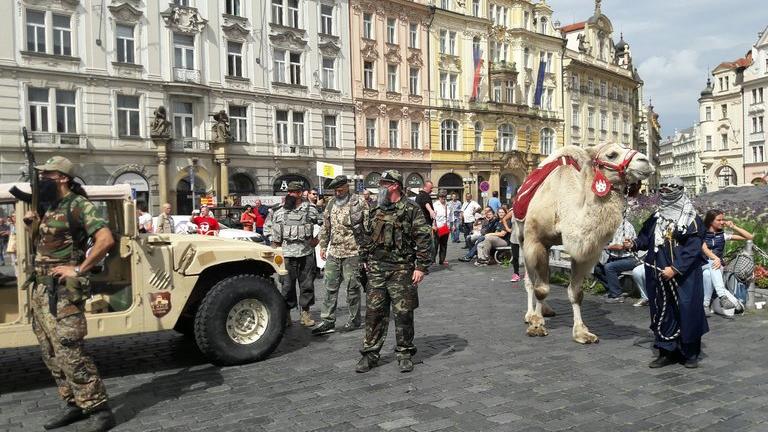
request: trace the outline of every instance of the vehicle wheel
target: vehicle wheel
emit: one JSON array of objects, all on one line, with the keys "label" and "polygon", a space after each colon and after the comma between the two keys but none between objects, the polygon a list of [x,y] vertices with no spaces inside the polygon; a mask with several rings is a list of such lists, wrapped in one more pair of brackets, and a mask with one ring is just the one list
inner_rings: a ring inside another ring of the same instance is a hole
[{"label": "vehicle wheel", "polygon": [[238,364],[260,360],[271,354],[281,341],[287,312],[283,298],[268,279],[252,274],[227,277],[216,284],[203,299],[195,318],[195,340],[200,350],[214,363],[224,365]]}]

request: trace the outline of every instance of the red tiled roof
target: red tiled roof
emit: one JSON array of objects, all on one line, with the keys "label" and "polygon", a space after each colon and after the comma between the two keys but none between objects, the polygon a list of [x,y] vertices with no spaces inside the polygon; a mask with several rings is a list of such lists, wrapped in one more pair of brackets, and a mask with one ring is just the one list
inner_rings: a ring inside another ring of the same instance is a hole
[{"label": "red tiled roof", "polygon": [[569,33],[575,31],[584,29],[586,24],[586,20],[581,22],[575,23],[561,27],[560,30],[563,33]]},{"label": "red tiled roof", "polygon": [[724,62],[719,65],[718,68],[722,67],[729,69],[735,69],[741,67],[749,67],[752,63],[752,53],[750,50],[745,56],[734,61],[730,62]]}]

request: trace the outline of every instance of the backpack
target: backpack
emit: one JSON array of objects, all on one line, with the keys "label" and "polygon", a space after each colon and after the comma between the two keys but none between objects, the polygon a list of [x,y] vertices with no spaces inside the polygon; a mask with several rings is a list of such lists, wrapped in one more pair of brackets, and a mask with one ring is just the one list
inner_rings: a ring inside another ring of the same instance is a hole
[{"label": "backpack", "polygon": [[743,252],[741,252],[727,264],[725,270],[733,274],[741,282],[745,284],[753,278],[755,267],[754,258]]}]

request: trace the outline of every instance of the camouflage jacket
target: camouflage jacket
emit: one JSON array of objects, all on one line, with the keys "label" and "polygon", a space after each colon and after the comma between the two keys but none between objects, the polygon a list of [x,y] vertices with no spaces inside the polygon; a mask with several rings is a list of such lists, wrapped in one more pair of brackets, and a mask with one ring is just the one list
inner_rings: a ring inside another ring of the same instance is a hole
[{"label": "camouflage jacket", "polygon": [[164,213],[160,213],[158,217],[158,221],[155,233],[165,233],[167,234],[174,233],[175,228],[174,225],[174,221],[172,217]]},{"label": "camouflage jacket", "polygon": [[[78,264],[84,259],[86,246],[85,241],[100,229],[108,226],[107,222],[99,216],[96,208],[92,202],[77,194],[71,192],[60,200],[57,206],[46,211],[39,225],[39,237],[35,262],[40,270],[51,265],[66,264]],[[79,236],[73,236],[73,230],[84,230],[85,235]],[[69,227],[70,219],[77,227]],[[74,244],[79,237],[81,244]]]},{"label": "camouflage jacket", "polygon": [[410,200],[404,198],[394,204],[383,206],[378,206],[371,210],[366,227],[366,233],[361,255],[363,261],[368,263],[371,268],[391,269],[402,268],[415,268],[426,273],[432,262],[432,245],[431,228],[428,224],[419,206]]},{"label": "camouflage jacket", "polygon": [[315,206],[307,202],[304,202],[293,210],[287,210],[283,206],[274,212],[271,221],[271,242],[280,244],[283,249],[283,255],[286,257],[301,257],[309,255],[313,252],[314,248],[310,243],[314,238],[313,232],[314,226],[320,223],[320,214]]},{"label": "camouflage jacket", "polygon": [[320,248],[326,251],[331,256],[338,258],[345,258],[359,255],[359,245],[362,240],[364,226],[367,224],[370,210],[366,201],[357,195],[350,195],[347,203],[342,205],[337,204],[335,197],[330,199],[323,214],[323,225],[320,232],[319,239]]}]

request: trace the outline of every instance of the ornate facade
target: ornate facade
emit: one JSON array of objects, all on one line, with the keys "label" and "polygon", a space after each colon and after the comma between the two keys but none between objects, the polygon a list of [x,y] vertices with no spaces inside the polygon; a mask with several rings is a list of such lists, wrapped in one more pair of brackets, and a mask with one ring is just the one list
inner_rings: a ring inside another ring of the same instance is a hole
[{"label": "ornate facade", "polygon": [[768,116],[768,28],[766,28],[758,35],[758,39],[751,49],[752,64],[744,72],[744,78],[742,86],[744,117],[744,183],[750,183],[756,185],[766,185],[768,181],[768,159],[766,159],[766,144],[768,136],[768,125],[765,120]]},{"label": "ornate facade", "polygon": [[[29,129],[38,161],[57,153],[69,157],[80,169],[80,181],[90,184],[130,183],[154,214],[162,202],[170,201],[181,214],[192,209],[192,195],[213,194],[221,203],[242,195],[274,195],[288,177],[316,186],[315,160],[342,165],[347,173],[354,172],[354,120],[349,68],[348,6],[345,0],[304,0],[263,2],[217,2],[198,0],[179,0],[172,3],[106,0],[99,32],[101,2],[94,0],[22,0],[0,4],[5,27],[16,32],[10,43],[0,45],[0,94],[11,103],[3,104],[0,122],[0,181],[19,181],[23,156],[19,149],[21,125]],[[223,110],[230,132],[212,117]],[[153,113],[161,105],[165,112]]]}]

